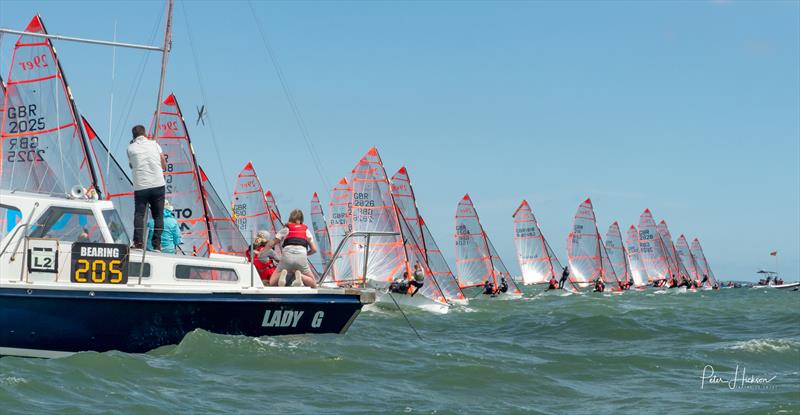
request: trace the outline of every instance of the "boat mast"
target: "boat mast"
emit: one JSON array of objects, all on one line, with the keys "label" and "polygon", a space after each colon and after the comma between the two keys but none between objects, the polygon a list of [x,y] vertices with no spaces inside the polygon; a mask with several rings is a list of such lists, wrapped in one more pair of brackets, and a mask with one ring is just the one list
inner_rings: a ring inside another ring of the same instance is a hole
[{"label": "boat mast", "polygon": [[166,0],[167,5],[164,42],[162,49],[162,57],[160,79],[157,99],[157,103],[155,109],[155,130],[153,139],[156,139],[158,135],[158,131],[160,127],[159,122],[160,107],[162,103],[163,95],[169,51],[171,49],[172,15],[174,0]]}]

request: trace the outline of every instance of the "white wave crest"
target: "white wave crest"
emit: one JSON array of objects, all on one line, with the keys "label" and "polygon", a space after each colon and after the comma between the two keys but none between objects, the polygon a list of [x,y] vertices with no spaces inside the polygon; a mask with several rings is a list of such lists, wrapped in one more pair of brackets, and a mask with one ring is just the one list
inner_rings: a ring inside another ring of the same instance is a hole
[{"label": "white wave crest", "polygon": [[727,348],[733,350],[742,350],[750,352],[785,352],[800,347],[800,341],[797,341],[789,339],[752,339],[750,340],[737,342]]}]

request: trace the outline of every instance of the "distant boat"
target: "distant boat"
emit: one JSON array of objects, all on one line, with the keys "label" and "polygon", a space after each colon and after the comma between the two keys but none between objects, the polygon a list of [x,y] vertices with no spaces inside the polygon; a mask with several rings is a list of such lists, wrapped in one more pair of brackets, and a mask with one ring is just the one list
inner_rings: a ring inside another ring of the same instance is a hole
[{"label": "distant boat", "polygon": [[644,263],[641,257],[639,241],[639,230],[633,225],[631,225],[628,230],[626,236],[626,242],[631,274],[633,279],[635,288],[644,288],[648,286],[650,282]]},{"label": "distant boat", "polygon": [[239,174],[234,189],[232,208],[236,225],[240,231],[247,240],[253,240],[257,232],[264,230],[270,231],[274,237],[279,229],[276,229],[271,218],[274,213],[269,209],[264,196],[264,191],[260,180],[251,162],[248,162]]},{"label": "distant boat", "polygon": [[638,228],[639,234],[639,249],[640,255],[650,282],[659,283],[668,279],[672,274],[672,270],[667,255],[666,249],[650,210],[646,208],[641,215]]},{"label": "distant boat", "polygon": [[528,202],[523,200],[513,215],[515,233],[514,238],[518,262],[520,267],[522,277],[524,285],[537,284],[547,284],[551,277],[559,278],[563,271],[563,267],[557,258],[543,234]]},{"label": "distant boat", "polygon": [[339,248],[339,255],[331,259],[334,263],[331,270],[326,276],[326,282],[338,286],[357,286],[359,281],[354,280],[351,269],[352,244],[347,240],[344,247],[338,248],[352,230],[352,224],[350,220],[353,189],[346,178],[342,178],[332,190],[329,205],[330,216],[328,225],[328,229],[331,242],[332,256]]},{"label": "distant boat", "polygon": [[718,284],[714,274],[710,267],[702,249],[699,239],[695,238],[692,243],[690,249],[691,252],[696,259],[700,270],[704,280],[707,275],[707,281],[701,285],[705,288],[711,288],[718,287]]},{"label": "distant boat", "polygon": [[457,206],[455,232],[454,236],[456,248],[456,273],[461,289],[483,287],[486,282],[492,283],[497,288],[504,278],[509,286],[504,296],[521,297],[522,293],[511,276],[492,244],[482,226],[476,210],[471,199],[467,193],[462,199]]},{"label": "distant boat", "polygon": [[684,266],[679,256],[675,246],[672,240],[672,237],[665,220],[661,220],[657,226],[658,233],[662,240],[662,242],[666,249],[667,257],[670,263],[670,267],[673,275],[677,278],[677,282],[680,283],[681,278],[685,279],[689,281],[693,278],[686,268]]},{"label": "distant boat", "polygon": [[331,246],[331,240],[325,217],[324,212],[317,193],[315,192],[312,197],[310,204],[310,209],[311,219],[316,241],[317,242],[322,261],[323,270],[327,267],[332,255]]},{"label": "distant boat", "polygon": [[569,234],[567,240],[567,253],[569,262],[570,276],[569,281],[574,289],[583,290],[593,287],[595,282],[599,277],[606,285],[606,291],[617,291],[621,290],[619,281],[608,257],[605,247],[596,225],[596,220],[591,200],[588,198],[580,204],[574,218],[573,229]]},{"label": "distant boat", "polygon": [[267,190],[264,195],[268,206],[273,214],[271,218],[274,224],[274,227],[279,230],[283,228],[284,226],[281,213],[280,212],[275,198],[271,190]]},{"label": "distant boat", "polygon": [[681,261],[684,267],[692,278],[699,284],[702,280],[702,278],[697,260],[692,253],[689,245],[685,237],[682,233],[679,237],[675,247],[679,258]]},{"label": "distant boat", "polygon": [[[605,248],[612,266],[616,274],[619,281],[624,282],[632,280],[628,254],[623,242],[618,222],[615,221],[610,225],[606,235]],[[631,285],[635,285],[635,281],[631,281]]]}]

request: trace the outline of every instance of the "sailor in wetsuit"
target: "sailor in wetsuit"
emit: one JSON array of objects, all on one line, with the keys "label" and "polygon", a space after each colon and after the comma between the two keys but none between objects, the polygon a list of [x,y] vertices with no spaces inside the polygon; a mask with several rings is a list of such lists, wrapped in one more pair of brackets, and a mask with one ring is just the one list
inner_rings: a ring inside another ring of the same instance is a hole
[{"label": "sailor in wetsuit", "polygon": [[705,274],[703,276],[702,282],[701,280],[700,286],[703,286],[707,281],[708,283],[708,276],[709,275]]},{"label": "sailor in wetsuit", "polygon": [[668,288],[673,288],[677,287],[677,281],[674,275],[674,274],[670,277],[669,281]]},{"label": "sailor in wetsuit", "polygon": [[509,286],[507,282],[505,277],[501,277],[500,285],[499,288],[499,292],[504,293],[506,293],[508,290]]},{"label": "sailor in wetsuit", "polygon": [[605,285],[602,279],[601,278],[597,278],[595,282],[594,292],[604,292],[605,286]]},{"label": "sailor in wetsuit", "polygon": [[551,290],[558,289],[559,287],[559,283],[556,279],[555,276],[551,276],[551,277],[548,283],[549,284],[547,290]]},{"label": "sailor in wetsuit", "polygon": [[420,289],[424,284],[425,274],[424,270],[419,262],[414,265],[414,270],[412,274],[413,278],[409,282],[411,286],[415,287],[415,289],[410,295],[413,297]]},{"label": "sailor in wetsuit", "polygon": [[691,286],[687,278],[686,278],[682,276],[680,278],[680,282],[678,285],[678,287],[686,287],[687,289]]},{"label": "sailor in wetsuit", "polygon": [[496,290],[494,285],[491,281],[487,280],[484,284],[482,294],[487,295],[496,295]]},{"label": "sailor in wetsuit", "polygon": [[562,288],[563,289],[568,278],[570,273],[568,267],[569,266],[565,266],[563,270],[561,278],[558,284],[558,288]]}]

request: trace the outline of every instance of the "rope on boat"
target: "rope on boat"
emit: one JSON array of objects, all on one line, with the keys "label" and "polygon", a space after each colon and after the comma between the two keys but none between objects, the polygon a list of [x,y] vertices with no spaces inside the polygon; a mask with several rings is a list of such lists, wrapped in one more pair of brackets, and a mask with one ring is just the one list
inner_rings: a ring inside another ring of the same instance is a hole
[{"label": "rope on boat", "polygon": [[[188,42],[192,53],[192,57],[201,96],[204,105],[208,105],[208,102],[205,90],[204,83],[200,69],[200,65],[198,55],[193,40],[193,33],[191,29],[190,20],[186,8],[186,2],[181,2],[181,6],[183,16],[186,23]],[[210,112],[206,112],[206,119],[217,159],[223,178],[223,182],[226,194],[230,195],[234,194],[230,190],[228,176],[226,172],[217,141],[215,132],[211,118]]]},{"label": "rope on boat", "polygon": [[264,31],[263,26],[255,11],[252,1],[248,0],[247,2],[256,25],[265,50],[275,70],[285,96],[288,102],[297,124],[314,163],[313,163],[316,170],[326,189],[332,188],[327,181],[322,161],[315,149],[314,145],[307,128],[306,124],[289,88],[276,55],[273,51],[268,41]]},{"label": "rope on boat", "polygon": [[387,291],[387,293],[394,303],[407,323],[414,333],[419,339],[420,340],[424,340],[416,329],[412,324],[407,316],[402,309],[399,304],[395,299],[390,291]]}]

